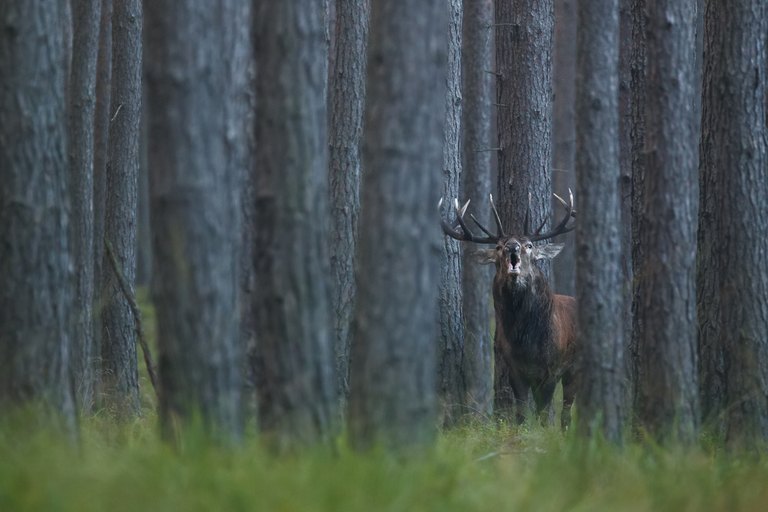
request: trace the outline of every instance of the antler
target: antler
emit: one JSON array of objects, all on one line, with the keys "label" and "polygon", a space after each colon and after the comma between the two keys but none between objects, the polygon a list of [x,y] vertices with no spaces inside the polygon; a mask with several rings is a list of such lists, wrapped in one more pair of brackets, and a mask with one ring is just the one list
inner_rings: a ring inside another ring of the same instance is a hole
[{"label": "antler", "polygon": [[[457,216],[453,224],[448,223],[441,215],[441,225],[444,233],[449,236],[457,240],[483,244],[493,244],[497,242],[505,236],[502,227],[499,215],[496,209],[491,194],[490,202],[497,226],[498,234],[494,235],[487,229],[470,213],[470,217],[477,227],[487,235],[483,237],[474,234],[465,223],[464,216],[471,200],[469,200],[461,207],[459,206],[458,199],[454,199],[454,206]],[[444,200],[441,198],[438,204],[438,212],[441,212],[441,207]]]},{"label": "antler", "polygon": [[559,224],[550,231],[543,234],[539,234],[540,228],[536,233],[526,236],[533,242],[544,240],[572,231],[575,227],[575,222],[570,225],[568,223],[571,217],[575,218],[576,214],[575,210],[573,208],[573,195],[571,190],[569,188],[569,203],[566,203],[565,200],[556,194],[553,194],[556,199],[561,203],[566,210],[566,214]]}]

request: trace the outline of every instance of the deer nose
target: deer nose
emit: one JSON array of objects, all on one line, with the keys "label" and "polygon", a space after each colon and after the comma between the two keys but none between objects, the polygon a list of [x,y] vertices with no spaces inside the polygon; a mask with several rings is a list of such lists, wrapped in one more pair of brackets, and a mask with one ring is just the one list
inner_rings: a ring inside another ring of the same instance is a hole
[{"label": "deer nose", "polygon": [[515,242],[511,247],[511,251],[516,254],[519,254],[521,249],[521,245],[519,243]]}]

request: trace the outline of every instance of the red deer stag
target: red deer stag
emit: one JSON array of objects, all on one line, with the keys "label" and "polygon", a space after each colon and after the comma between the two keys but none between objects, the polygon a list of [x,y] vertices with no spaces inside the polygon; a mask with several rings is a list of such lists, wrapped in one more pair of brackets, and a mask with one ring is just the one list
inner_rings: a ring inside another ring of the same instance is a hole
[{"label": "red deer stag", "polygon": [[[495,236],[470,214],[471,219],[484,235],[477,235],[470,230],[464,218],[469,201],[461,208],[455,200],[456,218],[452,224],[441,217],[441,225],[445,234],[457,240],[481,244],[496,244],[495,248],[480,252],[488,263],[495,263],[496,271],[493,283],[493,293],[496,323],[494,350],[496,360],[502,359],[510,369],[509,383],[517,401],[517,421],[524,419],[522,402],[531,389],[538,415],[544,420],[549,409],[557,382],[562,379],[563,387],[563,408],[560,423],[565,430],[570,422],[570,410],[574,400],[576,385],[574,371],[576,329],[575,324],[576,305],[573,297],[554,294],[541,270],[533,263],[537,260],[552,259],[562,250],[563,244],[534,245],[534,242],[543,241],[572,230],[575,224],[569,224],[571,216],[575,217],[572,193],[569,203],[554,195],[566,209],[566,215],[554,229],[543,234],[538,231],[523,236],[506,235],[491,195],[490,203],[497,230]],[[442,198],[437,209],[442,207]]]}]

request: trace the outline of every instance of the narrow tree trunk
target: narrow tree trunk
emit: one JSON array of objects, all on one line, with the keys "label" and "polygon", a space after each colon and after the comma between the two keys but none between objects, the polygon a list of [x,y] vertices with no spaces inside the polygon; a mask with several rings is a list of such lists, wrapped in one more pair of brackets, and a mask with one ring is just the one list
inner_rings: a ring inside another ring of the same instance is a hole
[{"label": "narrow tree trunk", "polygon": [[399,2],[374,0],[372,4],[371,31],[367,77],[367,97],[363,160],[366,171],[362,184],[362,209],[358,255],[358,298],[353,325],[351,383],[348,423],[352,444],[361,450],[379,442],[400,449],[431,444],[436,432],[436,367],[434,341],[437,336],[437,293],[440,253],[435,208],[438,198],[444,124],[447,12],[444,2],[437,0],[406,0]]},{"label": "narrow tree trunk", "polygon": [[[139,133],[141,108],[142,56],[141,52],[142,30],[141,0],[127,0],[116,4],[114,12],[112,59],[113,65],[105,207],[104,242],[112,247],[119,266],[133,293],[136,266],[135,257],[137,186],[139,162]],[[118,416],[130,417],[140,412],[135,329],[129,304],[118,283],[118,278],[110,266],[108,255],[104,254],[102,265],[101,299],[103,303],[102,316],[102,380],[105,404],[113,409]]]},{"label": "narrow tree trunk", "polygon": [[[575,113],[576,47],[577,27],[576,0],[555,0],[555,23],[553,57],[553,86],[554,96],[553,100],[552,155],[553,160],[552,177],[554,191],[564,197],[568,189],[575,190],[576,186],[575,164],[576,148]],[[559,240],[565,245],[556,259],[552,263],[553,277],[558,293],[575,296],[575,233],[568,233]],[[552,204],[556,206],[556,199],[552,198]]]},{"label": "narrow tree trunk", "polygon": [[[443,422],[445,426],[453,426],[462,415],[468,412],[464,399],[466,392],[466,385],[464,369],[464,331],[462,313],[461,277],[462,273],[460,245],[457,241],[448,237],[443,237],[439,294],[440,331],[438,339],[439,354],[438,371],[439,388],[442,404]],[[442,182],[442,196],[452,200],[459,197],[459,189],[462,171],[460,144],[462,107],[461,78],[462,0],[450,0],[447,4],[449,21],[448,28],[448,48],[447,87],[445,101],[445,121],[443,151]]]},{"label": "narrow tree trunk", "polygon": [[639,315],[640,299],[645,295],[646,280],[640,278],[645,249],[641,244],[640,233],[645,224],[644,203],[644,179],[646,171],[645,127],[646,123],[645,107],[646,101],[646,29],[645,8],[646,0],[628,0],[631,20],[629,61],[630,71],[629,110],[627,122],[629,126],[631,175],[631,235],[632,285],[632,324],[631,339],[628,343],[628,356],[630,360],[628,367],[632,389],[632,402],[637,399],[637,384],[641,377],[641,369],[638,350],[640,333],[644,332],[645,317]]},{"label": "narrow tree trunk", "polygon": [[[462,49],[463,106],[462,113],[463,149],[462,198],[473,201],[477,205],[486,205],[491,189],[491,106],[492,101],[491,76],[488,72],[492,67],[491,31],[489,27],[493,22],[493,2],[489,0],[467,0],[464,7]],[[464,324],[464,370],[466,382],[464,402],[469,407],[469,413],[486,420],[492,412],[493,386],[493,363],[490,331],[491,315],[490,296],[491,268],[474,261],[472,250],[464,249],[462,255],[462,313]],[[490,210],[487,206],[474,209],[476,217],[484,225],[489,225]]]},{"label": "narrow tree trunk", "polygon": [[[623,315],[624,335],[624,377],[622,385],[625,401],[631,404],[634,394],[634,363],[632,356],[633,321],[632,316],[633,292],[632,229],[633,225],[632,210],[632,161],[633,157],[632,124],[632,71],[634,46],[632,0],[619,0],[619,9],[619,157],[620,178],[619,197],[619,204],[621,219],[621,251]],[[625,419],[629,419],[632,407],[624,407]]]},{"label": "narrow tree trunk", "polygon": [[63,420],[65,426],[73,432],[75,416],[70,367],[74,279],[68,238],[69,228],[69,179],[67,152],[67,99],[65,91],[66,74],[62,4],[25,0],[5,0],[0,6],[0,102],[0,259],[0,407],[6,412],[13,407],[32,403],[41,404]]},{"label": "narrow tree trunk", "polygon": [[693,442],[698,429],[695,269],[696,244],[695,221],[698,209],[697,148],[694,113],[691,106],[695,100],[695,5],[687,0],[647,0],[647,40],[646,157],[647,173],[644,180],[644,221],[640,228],[640,243],[646,251],[635,278],[645,283],[645,293],[640,296],[636,314],[642,319],[642,329],[638,334],[639,367],[635,409],[639,423],[650,433],[663,441]]},{"label": "narrow tree trunk", "polygon": [[147,12],[147,75],[150,92],[150,140],[152,226],[154,233],[155,276],[152,296],[157,307],[161,389],[160,414],[164,431],[170,435],[177,421],[201,420],[208,433],[221,440],[238,439],[242,429],[242,378],[239,305],[239,275],[242,208],[240,187],[247,166],[249,106],[246,99],[249,80],[251,10],[248,3],[226,0],[215,3],[202,0],[186,3],[184,8],[149,2]]},{"label": "narrow tree trunk", "polygon": [[[551,211],[551,197],[552,47],[554,27],[554,0],[523,0],[519,2],[497,2],[495,14],[496,28],[497,115],[498,147],[498,203],[502,222],[507,233],[522,233],[527,230],[547,229]],[[512,406],[510,400],[509,372],[501,357],[496,357],[495,398],[495,408],[502,414]],[[550,263],[538,262],[543,271],[549,276]],[[528,397],[515,397],[520,400],[528,401]]]},{"label": "narrow tree trunk", "polygon": [[335,54],[331,64],[329,91],[329,163],[330,200],[331,216],[330,259],[333,276],[333,297],[336,367],[339,393],[343,402],[349,394],[349,372],[350,326],[354,310],[356,291],[354,276],[354,256],[356,251],[357,229],[360,204],[359,199],[359,187],[361,171],[360,150],[362,134],[365,93],[366,52],[368,35],[369,0],[338,0],[336,9]]},{"label": "narrow tree trunk", "polygon": [[[96,107],[94,121],[93,192],[93,262],[94,268],[93,315],[93,357],[96,369],[94,386],[95,390],[101,390],[101,368],[102,312],[103,308],[102,291],[103,276],[102,265],[104,258],[104,230],[106,187],[106,170],[108,150],[112,67],[112,0],[102,0],[97,62],[96,94]],[[94,401],[97,405],[102,399],[95,395]]]},{"label": "narrow tree trunk", "polygon": [[93,318],[92,309],[94,293],[93,228],[93,214],[94,119],[96,107],[96,74],[101,6],[101,0],[74,0],[74,48],[69,105],[69,165],[72,206],[72,253],[76,271],[76,282],[74,308],[72,362],[77,403],[81,410],[88,412],[93,408],[95,363],[93,345]]},{"label": "narrow tree trunk", "polygon": [[[768,130],[766,126],[766,76],[768,61],[768,5],[758,0],[741,0],[724,5],[709,3],[705,14],[706,38],[701,177],[702,212],[699,233],[701,256],[699,263],[699,284],[700,340],[702,364],[702,400],[709,419],[714,421],[715,408],[724,405],[725,433],[728,444],[734,447],[752,449],[768,439],[768,273],[765,269],[765,258],[768,253],[768,220],[765,213],[768,209]],[[707,317],[716,305],[720,309],[719,326]],[[712,291],[712,296],[704,296],[704,290]]]},{"label": "narrow tree trunk", "polygon": [[576,104],[577,155],[576,159],[577,191],[580,202],[577,230],[577,287],[579,366],[579,431],[588,436],[599,431],[605,438],[618,442],[622,437],[624,364],[622,275],[620,265],[620,213],[619,208],[618,87],[619,19],[618,0],[580,0],[578,7],[579,28],[577,49],[578,61]]},{"label": "narrow tree trunk", "polygon": [[256,198],[255,210],[254,269],[257,288],[253,311],[257,336],[255,352],[252,356],[259,398],[259,417],[261,428],[279,448],[327,440],[337,420],[337,398],[333,367],[333,344],[330,297],[331,285],[327,230],[328,218],[328,157],[326,93],[327,67],[323,5],[312,0],[257,1],[256,22],[257,101],[256,130],[256,165],[253,176]]}]

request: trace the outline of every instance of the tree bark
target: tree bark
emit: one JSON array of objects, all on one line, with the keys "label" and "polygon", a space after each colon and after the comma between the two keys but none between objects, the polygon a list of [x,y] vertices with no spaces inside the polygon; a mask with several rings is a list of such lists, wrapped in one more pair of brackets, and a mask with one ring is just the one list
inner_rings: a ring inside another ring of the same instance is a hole
[{"label": "tree bark", "polygon": [[578,5],[578,20],[576,114],[577,150],[576,154],[577,194],[580,199],[579,218],[576,235],[577,255],[577,271],[578,345],[580,348],[578,406],[578,429],[584,436],[599,433],[607,439],[620,442],[623,429],[623,393],[624,363],[622,275],[620,265],[620,213],[619,209],[618,86],[619,17],[618,0],[581,0]]},{"label": "tree bark", "polygon": [[642,368],[639,361],[640,333],[644,332],[645,317],[639,314],[641,297],[645,296],[646,280],[640,279],[645,251],[640,238],[640,233],[644,228],[646,219],[644,211],[644,179],[646,171],[646,136],[645,132],[646,122],[645,108],[647,83],[646,76],[647,61],[646,56],[646,25],[645,10],[646,0],[628,0],[631,20],[629,62],[629,109],[627,122],[629,126],[631,177],[631,235],[632,285],[632,324],[631,339],[628,343],[628,355],[631,362],[628,366],[632,391],[631,397],[633,404],[637,396],[637,384],[641,377]]},{"label": "tree bark", "polygon": [[94,277],[93,242],[93,214],[94,119],[96,108],[96,74],[101,6],[101,0],[74,0],[74,46],[69,104],[69,165],[72,206],[72,253],[75,264],[76,282],[74,302],[75,312],[73,331],[72,363],[77,404],[82,411],[88,412],[92,409],[94,399],[95,365],[93,345],[93,317]]},{"label": "tree bark", "polygon": [[[552,178],[554,191],[563,197],[569,189],[576,190],[575,160],[576,152],[575,101],[577,17],[576,0],[555,0],[555,20],[553,58],[553,82],[552,157],[553,161]],[[564,246],[558,257],[553,260],[552,267],[553,279],[558,293],[575,296],[576,267],[575,260],[575,233],[569,233],[559,238]],[[556,199],[552,198],[553,207],[557,212]]]},{"label": "tree bark", "polygon": [[164,431],[171,435],[177,422],[201,421],[207,432],[218,440],[237,440],[242,432],[242,378],[239,303],[240,242],[242,214],[240,189],[247,166],[249,108],[247,94],[249,79],[251,10],[249,4],[232,0],[200,0],[181,7],[156,2],[147,4],[147,73],[149,97],[152,226],[154,233],[155,275],[152,295],[157,309],[161,388],[160,413]]},{"label": "tree bark", "polygon": [[[112,0],[102,0],[100,22],[96,77],[96,102],[94,122],[93,187],[93,250],[94,280],[93,303],[93,357],[96,369],[94,387],[98,392],[101,388],[101,349],[102,311],[103,307],[102,292],[103,275],[102,268],[104,257],[104,231],[106,187],[106,171],[108,148],[111,93],[112,59]],[[97,404],[102,400],[96,395],[93,400]]]},{"label": "tree bark", "polygon": [[74,279],[69,242],[69,179],[67,152],[67,123],[66,68],[62,4],[24,0],[6,0],[0,6],[0,94],[0,266],[0,407],[7,412],[11,408],[28,404],[41,404],[62,420],[65,427],[74,432],[75,415],[70,363],[72,332]]},{"label": "tree bark", "polygon": [[[466,376],[464,370],[464,329],[462,316],[461,255],[459,243],[450,237],[443,237],[438,303],[440,318],[438,376],[440,397],[442,404],[443,425],[454,426],[461,416],[469,412],[464,400],[466,393]],[[451,0],[447,2],[448,18],[448,62],[446,83],[445,112],[442,176],[442,196],[451,199],[458,198],[462,171],[460,143],[462,110],[461,75],[462,19],[462,0]]]},{"label": "tree bark", "polygon": [[338,0],[336,10],[335,55],[331,62],[329,93],[330,120],[329,127],[329,171],[331,222],[330,257],[333,280],[333,298],[336,370],[340,397],[344,402],[349,392],[350,326],[354,310],[356,291],[354,276],[354,256],[356,251],[357,231],[360,204],[359,187],[361,172],[360,148],[362,137],[365,89],[366,52],[368,36],[369,0]]},{"label": "tree bark", "polygon": [[696,245],[695,221],[698,209],[697,152],[696,123],[692,105],[695,100],[695,5],[686,0],[647,0],[647,34],[646,163],[648,171],[644,180],[644,221],[640,227],[640,244],[647,249],[635,278],[644,282],[645,293],[640,296],[636,314],[642,319],[642,329],[638,334],[639,366],[635,410],[640,426],[663,442],[693,442],[697,433],[699,419],[697,385],[695,267]]},{"label": "tree bark", "polygon": [[[126,0],[115,5],[113,16],[112,81],[105,205],[104,243],[112,246],[120,268],[133,292],[136,266],[135,254],[137,190],[139,159],[139,133],[141,114],[142,52],[142,8],[140,0]],[[104,253],[102,265],[101,299],[103,303],[101,340],[102,352],[102,382],[105,405],[120,417],[130,417],[140,413],[135,327],[129,304],[107,259],[108,255]]]},{"label": "tree bark", "polygon": [[701,358],[701,393],[704,412],[708,421],[719,424],[717,415],[723,414],[726,440],[730,446],[748,449],[765,441],[768,435],[768,279],[764,260],[768,252],[768,220],[765,215],[768,205],[768,131],[766,125],[766,76],[768,61],[768,4],[754,0],[742,0],[724,5],[708,2],[705,17],[705,51],[701,177],[701,211],[699,229],[698,305]]},{"label": "tree bark", "polygon": [[278,2],[265,0],[257,3],[256,20],[257,103],[256,128],[256,165],[253,176],[256,198],[255,202],[254,269],[257,287],[253,311],[257,335],[255,352],[252,357],[259,398],[259,418],[262,430],[278,449],[328,440],[337,420],[337,395],[334,375],[330,268],[327,231],[329,221],[328,198],[328,156],[326,95],[327,65],[323,4],[309,0],[289,0]]},{"label": "tree bark", "polygon": [[[551,212],[551,198],[552,54],[554,26],[554,0],[524,0],[519,2],[497,2],[495,11],[496,33],[497,113],[498,148],[498,202],[501,219],[507,234],[518,234],[539,228],[547,229]],[[509,372],[500,357],[495,357],[494,407],[502,415],[512,407]],[[544,260],[538,263],[548,277],[551,265]],[[527,402],[530,397],[516,397]]]},{"label": "tree bark", "polygon": [[[474,209],[475,215],[483,225],[489,225],[490,211],[486,204],[491,190],[491,109],[492,100],[491,76],[488,72],[492,67],[491,31],[488,27],[493,23],[493,2],[489,0],[467,0],[464,5],[462,48],[463,107],[462,112],[463,164],[461,197],[483,207]],[[466,382],[464,402],[469,409],[469,413],[481,419],[488,419],[492,411],[493,389],[493,365],[490,326],[491,321],[490,286],[492,276],[491,267],[478,264],[471,249],[464,247],[462,254],[462,313],[464,324],[464,370]]]},{"label": "tree bark", "polygon": [[398,449],[431,444],[436,434],[436,356],[434,342],[437,336],[437,294],[440,252],[435,207],[438,197],[444,125],[447,11],[445,3],[437,0],[407,0],[400,2],[374,0],[372,4],[367,83],[367,98],[363,156],[362,206],[358,252],[358,300],[353,323],[351,385],[348,421],[351,442],[358,449],[368,448],[378,443]]}]

